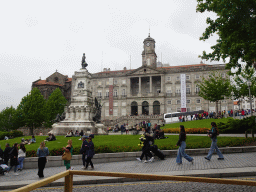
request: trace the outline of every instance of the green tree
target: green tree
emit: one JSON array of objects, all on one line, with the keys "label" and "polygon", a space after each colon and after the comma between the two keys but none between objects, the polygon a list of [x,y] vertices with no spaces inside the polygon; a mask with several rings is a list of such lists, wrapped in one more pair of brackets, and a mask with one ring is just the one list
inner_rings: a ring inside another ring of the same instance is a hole
[{"label": "green tree", "polygon": [[0,114],[0,130],[3,131],[8,131],[17,129],[20,127],[17,127],[16,114],[16,109],[11,106],[12,107],[8,107],[2,110]]},{"label": "green tree", "polygon": [[216,102],[216,114],[218,111],[218,101],[224,100],[226,95],[228,98],[230,95],[230,82],[229,78],[223,78],[221,73],[215,71],[210,74],[209,78],[203,78],[201,83],[198,84],[199,90],[200,88],[199,95],[199,96],[203,98],[212,102]]},{"label": "green tree", "polygon": [[204,51],[201,57],[202,59],[219,61],[221,58],[225,62],[226,58],[229,58],[229,62],[227,64],[227,68],[238,67],[237,75],[241,72],[241,62],[245,62],[249,68],[255,61],[256,55],[256,1],[254,0],[197,0],[197,6],[196,11],[202,13],[206,11],[213,12],[217,14],[217,18],[215,19],[207,18],[206,23],[210,25],[205,29],[205,31],[199,39],[204,41],[214,34],[218,34],[219,38],[216,44],[210,48],[214,51],[208,54]]},{"label": "green tree", "polygon": [[54,90],[49,97],[46,103],[45,108],[46,121],[45,124],[46,127],[52,127],[50,126],[54,123],[51,121],[55,119],[57,114],[61,115],[64,111],[64,108],[67,103],[67,101],[63,95],[60,89],[58,88]]},{"label": "green tree", "polygon": [[20,116],[20,118],[27,127],[29,127],[30,131],[30,135],[33,135],[33,130],[34,128],[42,126],[42,124],[45,120],[44,110],[45,100],[38,88],[33,88],[33,89],[28,95],[23,98],[20,104],[17,109]]},{"label": "green tree", "polygon": [[251,67],[247,68],[243,68],[241,72],[243,72],[242,73],[238,75],[234,75],[233,80],[232,90],[234,93],[235,100],[236,99],[241,99],[239,98],[249,97],[249,92],[248,83],[247,85],[248,80],[251,81],[251,88],[250,86],[251,94],[252,96],[256,96],[256,84],[255,71],[254,67]]}]

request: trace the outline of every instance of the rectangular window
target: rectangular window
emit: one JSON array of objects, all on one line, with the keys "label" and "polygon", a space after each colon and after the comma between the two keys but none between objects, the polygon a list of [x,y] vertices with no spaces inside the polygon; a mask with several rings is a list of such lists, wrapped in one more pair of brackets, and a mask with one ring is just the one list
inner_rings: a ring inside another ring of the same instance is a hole
[{"label": "rectangular window", "polygon": [[225,78],[225,73],[223,73],[221,74],[222,78]]},{"label": "rectangular window", "polygon": [[196,103],[198,104],[202,102],[201,101],[200,99],[196,99]]},{"label": "rectangular window", "polygon": [[113,95],[115,97],[117,97],[117,90],[114,90]]},{"label": "rectangular window", "polygon": [[180,76],[177,76],[176,79],[176,81],[179,81],[180,80]]},{"label": "rectangular window", "polygon": [[180,94],[181,93],[180,88],[177,88],[176,91],[177,94]]},{"label": "rectangular window", "polygon": [[181,108],[177,108],[177,112],[181,112]]},{"label": "rectangular window", "polygon": [[167,100],[167,104],[171,104],[172,103],[171,100]]},{"label": "rectangular window", "polygon": [[106,85],[109,85],[109,81],[106,81]]},{"label": "rectangular window", "polygon": [[122,116],[126,116],[126,108],[122,108],[121,110],[121,114]]},{"label": "rectangular window", "polygon": [[190,78],[190,76],[188,75],[186,75],[186,80],[189,80]]},{"label": "rectangular window", "polygon": [[126,80],[122,80],[122,83],[123,85],[126,84]]},{"label": "rectangular window", "polygon": [[100,81],[98,81],[98,85],[102,85],[102,82]]},{"label": "rectangular window", "polygon": [[113,102],[113,106],[118,106],[118,102]]},{"label": "rectangular window", "polygon": [[198,85],[196,85],[195,92],[198,93],[199,93],[200,90]]},{"label": "rectangular window", "polygon": [[191,100],[187,100],[187,104],[190,104],[191,102]]},{"label": "rectangular window", "polygon": [[186,94],[190,94],[190,88],[186,88]]},{"label": "rectangular window", "polygon": [[167,79],[167,81],[171,81],[171,76],[168,76]]},{"label": "rectangular window", "polygon": [[180,104],[182,102],[179,100],[177,100],[177,104]]},{"label": "rectangular window", "polygon": [[117,80],[115,80],[114,79],[113,84],[117,84]]},{"label": "rectangular window", "polygon": [[195,76],[195,79],[199,79],[200,77],[199,73],[198,75],[197,73]]},{"label": "rectangular window", "polygon": [[122,96],[125,96],[126,94],[126,90],[124,89],[122,89]]},{"label": "rectangular window", "polygon": [[105,112],[105,116],[109,116],[109,109],[106,109]]},{"label": "rectangular window", "polygon": [[190,112],[192,110],[189,108],[187,108],[187,112]]},{"label": "rectangular window", "polygon": [[122,102],[122,106],[126,106],[126,102]]},{"label": "rectangular window", "polygon": [[104,96],[109,97],[109,91],[106,91],[106,95]]},{"label": "rectangular window", "polygon": [[100,91],[98,91],[97,96],[101,98],[102,96],[102,92]]},{"label": "rectangular window", "polygon": [[118,109],[114,109],[113,112],[113,116],[118,116]]}]

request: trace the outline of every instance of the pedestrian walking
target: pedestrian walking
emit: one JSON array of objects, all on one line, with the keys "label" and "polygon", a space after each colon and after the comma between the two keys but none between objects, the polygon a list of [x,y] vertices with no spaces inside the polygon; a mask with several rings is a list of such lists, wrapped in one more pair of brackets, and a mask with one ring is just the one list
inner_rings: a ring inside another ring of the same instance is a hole
[{"label": "pedestrian walking", "polygon": [[46,160],[48,159],[46,159],[49,154],[49,151],[47,147],[45,147],[45,142],[43,142],[45,141],[41,142],[40,146],[37,151],[37,156],[39,157],[38,160],[38,174],[39,178],[43,178],[44,177],[44,173],[43,172],[46,164]]},{"label": "pedestrian walking", "polygon": [[180,125],[180,130],[179,139],[176,145],[176,146],[180,146],[179,147],[177,154],[176,163],[180,165],[181,163],[182,165],[182,157],[183,157],[187,160],[193,164],[193,158],[188,155],[185,153],[186,143],[186,134],[185,129],[183,125]]},{"label": "pedestrian walking", "polygon": [[[145,132],[145,128],[142,129],[144,133],[140,139],[142,143],[140,144],[142,147],[142,153],[140,157],[141,158],[135,158],[139,161],[143,161],[142,160],[145,155],[146,159],[144,162],[144,163],[153,162],[154,160],[154,158],[150,151],[150,148],[153,143],[154,139],[154,138],[149,135],[149,134]],[[148,157],[150,158],[148,161]]]},{"label": "pedestrian walking", "polygon": [[82,155],[82,160],[83,164],[82,169],[83,169],[87,168],[85,167],[86,159],[86,146],[88,146],[88,143],[86,139],[90,138],[87,136],[83,136],[82,139],[83,142],[81,146],[80,152]]},{"label": "pedestrian walking", "polygon": [[11,146],[10,148],[9,143],[6,143],[3,157],[4,161],[4,165],[5,163],[8,167],[8,163],[10,158],[9,154],[11,150]]},{"label": "pedestrian walking", "polygon": [[64,165],[66,166],[66,170],[69,170],[71,167],[70,163],[72,158],[73,152],[72,140],[70,138],[67,143],[69,144],[65,147],[63,147],[64,152],[68,154],[69,152],[71,154],[69,158],[66,160],[64,160]]},{"label": "pedestrian walking", "polygon": [[26,149],[24,144],[22,142],[20,145],[20,149],[18,151],[18,163],[19,163],[18,167],[17,167],[19,171],[22,171],[23,167],[23,162],[26,156]]},{"label": "pedestrian walking", "polygon": [[212,141],[211,147],[208,153],[207,157],[204,158],[209,161],[210,161],[213,154],[214,150],[216,150],[218,156],[219,156],[218,160],[224,160],[224,158],[222,154],[217,145],[217,139],[218,131],[217,126],[215,122],[211,122],[211,125],[212,127],[210,131],[208,131],[208,137],[210,137]]},{"label": "pedestrian walking", "polygon": [[87,169],[89,164],[90,164],[92,169],[94,169],[94,166],[91,160],[93,157],[95,153],[94,148],[94,143],[92,142],[92,138],[94,138],[94,136],[93,134],[89,135],[88,142],[88,143],[86,147],[86,157],[87,155],[86,161],[86,165],[85,169]]},{"label": "pedestrian walking", "polygon": [[10,158],[10,166],[8,170],[8,174],[14,165],[14,175],[20,175],[15,171],[17,171],[18,161],[18,143],[15,143],[12,148],[9,154]]}]

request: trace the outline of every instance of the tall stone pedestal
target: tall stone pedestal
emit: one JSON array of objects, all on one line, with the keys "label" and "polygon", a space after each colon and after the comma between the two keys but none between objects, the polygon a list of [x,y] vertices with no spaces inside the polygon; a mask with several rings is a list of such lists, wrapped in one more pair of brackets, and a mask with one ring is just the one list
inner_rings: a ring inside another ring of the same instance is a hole
[{"label": "tall stone pedestal", "polygon": [[65,107],[66,117],[63,121],[53,124],[53,134],[58,135],[66,135],[68,131],[72,130],[74,133],[77,129],[80,132],[82,129],[86,134],[87,132],[96,134],[98,133],[97,128],[99,126],[95,126],[95,122],[91,119],[94,115],[92,112],[93,101],[91,87],[91,76],[89,72],[88,72],[86,68],[83,68],[78,71],[76,71],[72,78],[71,104],[67,107]]}]

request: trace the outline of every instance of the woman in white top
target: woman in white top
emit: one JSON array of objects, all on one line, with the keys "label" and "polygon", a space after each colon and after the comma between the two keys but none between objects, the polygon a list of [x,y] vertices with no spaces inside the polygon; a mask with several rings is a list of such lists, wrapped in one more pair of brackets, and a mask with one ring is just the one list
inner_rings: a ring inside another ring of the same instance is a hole
[{"label": "woman in white top", "polygon": [[18,151],[18,159],[19,165],[17,167],[19,171],[22,171],[23,167],[23,162],[26,156],[26,149],[24,144],[22,142],[20,145],[20,149]]}]

